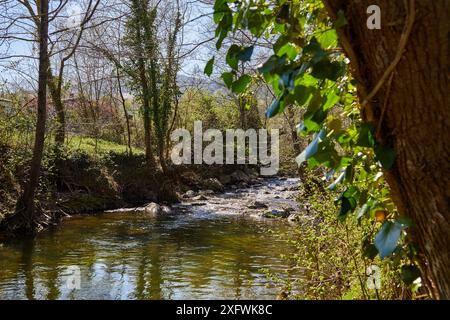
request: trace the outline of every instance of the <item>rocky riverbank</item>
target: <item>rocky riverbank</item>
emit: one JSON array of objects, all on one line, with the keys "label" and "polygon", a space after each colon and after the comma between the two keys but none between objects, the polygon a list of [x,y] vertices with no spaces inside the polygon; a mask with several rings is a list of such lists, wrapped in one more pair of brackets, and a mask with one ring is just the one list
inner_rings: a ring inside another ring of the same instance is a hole
[{"label": "rocky riverbank", "polygon": [[[180,214],[203,215],[207,216],[212,215],[243,215],[258,219],[266,219],[281,218],[290,221],[294,221],[299,217],[300,211],[299,205],[295,198],[298,193],[301,181],[297,178],[266,178],[256,177],[254,180],[242,181],[236,184],[230,184],[223,187],[223,190],[201,189],[195,191],[190,189],[180,196],[180,201],[169,206],[164,204],[150,203],[145,206],[130,208],[119,209],[107,211],[107,213],[123,213],[127,212],[146,215],[150,218],[155,218]],[[243,177],[244,173],[239,171],[234,175]]]},{"label": "rocky riverbank", "polygon": [[208,214],[240,214],[250,216],[256,218],[285,218],[289,220],[295,220],[299,212],[299,207],[295,198],[298,192],[300,182],[298,178],[279,178],[257,178],[252,184],[243,183],[236,185],[231,185],[229,189],[222,193],[209,193],[208,190],[192,194],[191,192],[184,193],[182,202],[174,205],[174,210],[179,210],[187,212],[192,212]]},{"label": "rocky riverbank", "polygon": [[[60,219],[66,216],[76,214],[89,214],[122,208],[137,208],[144,207],[150,203],[166,206],[177,202],[188,194],[199,195],[200,191],[206,194],[217,193],[222,193],[227,190],[247,187],[261,180],[258,176],[258,168],[244,165],[222,166],[211,166],[199,165],[170,167],[165,173],[157,169],[151,169],[146,165],[144,157],[140,155],[130,156],[112,153],[99,159],[80,152],[66,157],[56,166],[49,159],[48,166],[43,167],[42,177],[46,177],[41,184],[37,194],[38,208],[42,215],[42,228],[58,223]],[[7,216],[13,216],[15,201],[21,192],[21,185],[20,181],[24,181],[24,173],[17,169],[7,171],[2,169],[0,173],[0,181],[8,181],[4,185],[9,187],[0,189],[0,231],[6,232],[9,228],[5,223]]]}]

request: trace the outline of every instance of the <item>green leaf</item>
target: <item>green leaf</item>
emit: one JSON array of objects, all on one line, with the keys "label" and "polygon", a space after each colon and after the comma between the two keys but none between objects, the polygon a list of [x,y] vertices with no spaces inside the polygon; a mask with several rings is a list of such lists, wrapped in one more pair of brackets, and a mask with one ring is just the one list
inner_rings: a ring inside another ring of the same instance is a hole
[{"label": "green leaf", "polygon": [[401,217],[397,219],[398,222],[403,225],[407,227],[411,227],[414,226],[414,223],[410,218],[406,217]]},{"label": "green leaf", "polygon": [[270,118],[276,115],[284,110],[284,101],[283,101],[286,95],[286,92],[284,92],[281,96],[280,98],[276,98],[267,109],[265,113],[266,117],[266,118]]},{"label": "green leaf", "polygon": [[382,226],[376,237],[374,242],[379,252],[381,260],[382,259],[389,256],[393,253],[397,246],[397,244],[400,238],[401,232],[406,226],[402,224],[397,221],[391,222],[393,221],[385,221]]},{"label": "green leaf", "polygon": [[296,57],[298,53],[296,48],[292,45],[288,43],[287,43],[279,49],[276,53],[280,56],[286,55],[290,60],[294,60]]},{"label": "green leaf", "polygon": [[348,22],[345,16],[345,14],[343,10],[339,10],[337,14],[337,18],[334,22],[334,24],[333,24],[335,28],[339,28],[345,26]]},{"label": "green leaf", "polygon": [[396,156],[396,153],[394,149],[384,145],[379,144],[374,148],[376,159],[376,160],[380,162],[383,168],[387,170],[391,169],[394,164]]},{"label": "green leaf", "polygon": [[309,99],[316,89],[308,86],[298,85],[294,88],[293,96],[298,106],[302,106],[307,103]]},{"label": "green leaf", "polygon": [[206,75],[211,76],[213,70],[214,62],[215,58],[214,57],[210,59],[207,63],[205,67],[204,72]]},{"label": "green leaf", "polygon": [[226,62],[232,69],[237,70],[238,66],[239,59],[237,57],[240,51],[240,47],[238,45],[234,44],[232,45],[231,45],[227,52],[226,58]]},{"label": "green leaf", "polygon": [[327,99],[325,103],[322,108],[325,110],[327,110],[334,106],[339,100],[340,98],[335,92],[333,89],[326,97]]},{"label": "green leaf", "polygon": [[378,253],[378,251],[375,245],[368,243],[370,244],[366,244],[363,248],[363,255],[364,257],[369,259],[372,260],[375,258]]},{"label": "green leaf", "polygon": [[365,123],[361,124],[361,129],[360,127],[359,132],[358,139],[356,144],[359,146],[364,147],[373,147],[375,144],[375,124],[372,122],[368,122],[370,123]]},{"label": "green leaf", "polygon": [[213,7],[214,10],[219,10],[223,9],[224,6],[227,6],[227,0],[216,0]]},{"label": "green leaf", "polygon": [[417,266],[413,265],[403,265],[401,268],[401,277],[404,282],[409,285],[413,283],[415,280],[421,276],[421,274],[420,270]]},{"label": "green leaf", "polygon": [[324,32],[317,37],[318,42],[320,43],[321,47],[327,49],[331,47],[336,47],[338,42],[338,37],[335,29],[331,29]]},{"label": "green leaf", "polygon": [[358,211],[356,218],[359,219],[361,219],[368,211],[370,207],[369,203],[365,203]]},{"label": "green leaf", "polygon": [[254,46],[248,46],[250,47],[243,48],[237,55],[238,60],[246,62],[251,60],[252,55],[254,50]]},{"label": "green leaf", "polygon": [[264,74],[272,72],[281,66],[283,66],[285,64],[286,60],[286,56],[280,57],[276,55],[272,55],[258,70],[259,72]]},{"label": "green leaf", "polygon": [[226,37],[228,32],[226,31],[222,31],[219,33],[219,37],[216,43],[216,49],[219,50],[222,46],[223,41]]},{"label": "green leaf", "polygon": [[326,133],[324,129],[322,129],[315,137],[313,140],[299,156],[297,156],[296,161],[299,166],[305,161],[312,157],[313,155],[317,153],[319,146],[326,134],[324,133]]},{"label": "green leaf", "polygon": [[232,85],[233,81],[233,77],[234,77],[233,73],[229,72],[223,72],[221,76],[224,82],[228,89],[230,89]]},{"label": "green leaf", "polygon": [[304,47],[302,51],[302,55],[307,55],[311,57],[311,64],[315,64],[319,62],[327,57],[326,52],[322,49],[320,45],[315,38],[313,38],[308,45]]},{"label": "green leaf", "polygon": [[237,80],[232,84],[231,88],[233,92],[238,94],[243,92],[251,81],[252,79],[250,75],[244,74]]},{"label": "green leaf", "polygon": [[346,174],[344,170],[333,183],[328,186],[328,190],[332,190],[331,191],[335,189],[338,184],[345,178],[345,174]]},{"label": "green leaf", "polygon": [[323,80],[324,79],[328,79],[334,81],[335,81],[342,75],[344,70],[342,64],[336,61],[332,62],[331,62],[327,59],[323,59],[315,64],[314,63],[313,69],[311,73],[315,78]]},{"label": "green leaf", "polygon": [[338,216],[339,221],[343,222],[347,216],[349,212],[353,212],[356,208],[358,203],[357,199],[359,195],[359,189],[354,186],[350,186],[343,192],[338,200],[342,201],[341,202],[341,207]]}]

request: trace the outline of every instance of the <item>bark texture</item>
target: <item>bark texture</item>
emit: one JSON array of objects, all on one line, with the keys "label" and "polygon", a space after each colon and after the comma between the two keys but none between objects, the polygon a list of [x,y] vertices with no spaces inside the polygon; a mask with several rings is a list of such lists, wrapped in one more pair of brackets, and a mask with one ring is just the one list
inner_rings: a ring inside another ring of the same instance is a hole
[{"label": "bark texture", "polygon": [[[388,0],[364,0],[338,1],[324,0],[325,6],[332,18],[336,18],[339,10],[343,10],[349,23],[338,31],[341,43],[351,61],[352,72],[358,83],[358,89],[361,101],[373,90],[398,53],[400,40],[413,10],[415,13],[414,24],[398,63],[383,85],[364,108],[366,121],[374,121],[380,129],[377,138],[381,143],[393,146],[396,152],[395,166],[387,173],[387,179],[392,191],[393,196],[400,213],[412,218],[415,224],[411,230],[413,239],[418,245],[423,279],[433,298],[450,300],[450,141],[450,122],[449,85],[448,79],[449,63],[448,47],[449,42],[450,1],[445,0],[396,1]],[[366,25],[368,6],[376,4],[381,8],[381,30],[369,30]]]},{"label": "bark texture", "polygon": [[38,30],[39,54],[38,96],[37,113],[37,119],[35,135],[35,139],[30,171],[29,179],[24,187],[23,193],[17,201],[16,210],[17,214],[12,217],[13,221],[7,222],[7,225],[12,229],[17,229],[21,230],[25,233],[34,233],[38,225],[38,219],[35,215],[34,200],[41,168],[41,163],[43,155],[45,136],[47,112],[46,104],[47,100],[46,96],[48,75],[48,0],[40,0],[39,17],[40,21]]}]

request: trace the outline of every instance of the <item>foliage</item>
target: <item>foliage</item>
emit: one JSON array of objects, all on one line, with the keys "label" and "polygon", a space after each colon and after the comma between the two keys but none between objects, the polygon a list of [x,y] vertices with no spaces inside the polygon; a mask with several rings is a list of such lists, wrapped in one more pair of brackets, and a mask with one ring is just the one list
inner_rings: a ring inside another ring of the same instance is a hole
[{"label": "foliage", "polygon": [[160,9],[145,1],[139,0],[130,0],[131,13],[127,20],[126,36],[124,43],[129,50],[133,53],[128,59],[125,70],[130,80],[130,85],[140,98],[142,105],[142,115],[144,119],[144,126],[148,136],[151,136],[150,120],[153,122],[161,165],[165,166],[164,153],[166,135],[169,128],[169,118],[179,91],[176,81],[178,71],[177,48],[177,40],[182,27],[182,18],[178,7],[176,11],[173,29],[167,31],[166,46],[164,51],[158,41],[158,23],[157,19]]},{"label": "foliage", "polygon": [[212,128],[223,130],[230,128],[237,128],[239,123],[239,114],[234,102],[219,92],[212,94],[206,90],[193,88],[186,91],[181,98],[179,107],[181,126],[186,128],[189,130],[193,130],[194,121],[202,121],[203,129]]},{"label": "foliage", "polygon": [[[411,245],[403,241],[407,225],[400,221],[384,178],[385,174],[395,163],[395,153],[389,145],[381,144],[377,139],[377,124],[363,122],[363,110],[356,97],[356,86],[347,67],[348,61],[339,46],[336,29],[346,24],[345,16],[341,11],[337,20],[333,22],[327,16],[321,1],[315,0],[299,1],[276,0],[266,1],[261,0],[239,1],[216,0],[214,7],[214,20],[216,24],[217,50],[221,47],[224,39],[240,30],[251,33],[255,37],[275,40],[272,45],[273,53],[259,69],[259,76],[272,86],[276,97],[265,113],[268,118],[283,112],[287,106],[293,105],[304,109],[303,121],[297,125],[299,133],[312,137],[311,143],[296,159],[299,165],[306,161],[311,169],[320,166],[329,169],[324,179],[330,183],[329,188],[342,191],[336,201],[340,206],[338,217],[342,222],[353,214],[361,224],[367,225],[366,235],[363,239],[364,250],[371,249],[371,257],[378,251],[382,259],[396,252],[411,252]],[[253,49],[233,44],[228,50],[226,61],[231,69],[221,75],[229,87],[239,87],[238,93],[242,92],[250,81],[243,82],[236,72],[238,65],[248,63]],[[402,257],[414,266],[414,255],[406,254]]]},{"label": "foliage", "polygon": [[[286,299],[405,299],[415,297],[416,291],[410,289],[410,285],[415,281],[418,275],[418,268],[408,264],[408,259],[398,252],[394,253],[393,259],[381,259],[367,241],[367,230],[373,228],[373,224],[369,221],[358,220],[356,216],[348,219],[345,224],[336,221],[336,213],[338,206],[333,199],[336,192],[327,192],[323,182],[316,177],[317,172],[307,169],[300,192],[297,196],[297,200],[303,208],[301,217],[297,219],[297,226],[294,235],[290,233],[278,235],[296,248],[295,255],[283,256],[291,264],[291,269],[287,271],[287,278],[274,274],[267,273],[277,283],[279,288],[283,291]],[[370,280],[366,272],[367,268],[374,265],[381,269],[381,276],[380,286],[379,290],[370,289],[366,282]],[[298,270],[302,273],[301,277],[290,278],[288,273]],[[361,238],[365,239],[361,246]]]}]

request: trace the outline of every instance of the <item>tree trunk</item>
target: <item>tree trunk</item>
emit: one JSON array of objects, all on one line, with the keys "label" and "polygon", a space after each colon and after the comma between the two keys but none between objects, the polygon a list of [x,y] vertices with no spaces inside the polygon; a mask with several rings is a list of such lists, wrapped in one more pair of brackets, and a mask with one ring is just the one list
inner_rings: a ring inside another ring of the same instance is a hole
[{"label": "tree trunk", "polygon": [[155,161],[152,149],[151,129],[150,108],[150,101],[148,83],[146,73],[145,64],[143,58],[139,58],[140,85],[142,90],[143,110],[143,117],[145,140],[145,152],[147,164],[151,167],[155,167]]},{"label": "tree trunk", "polygon": [[27,183],[24,187],[23,193],[18,200],[16,206],[16,215],[12,217],[14,220],[13,225],[9,225],[14,229],[20,229],[27,233],[34,233],[38,225],[35,215],[34,200],[35,195],[41,168],[41,163],[43,155],[45,136],[47,111],[46,106],[46,95],[48,75],[48,0],[42,0],[40,3],[40,8],[39,40],[39,62],[38,93],[37,118],[34,146],[29,179]]},{"label": "tree trunk", "polygon": [[297,131],[296,124],[297,123],[293,106],[287,106],[284,113],[286,121],[288,124],[289,128],[289,132],[291,139],[293,150],[294,150],[296,154],[300,154],[302,151],[302,147],[301,147]]},{"label": "tree trunk", "polygon": [[[355,0],[349,1],[323,0],[332,18],[336,18],[338,10],[343,10],[349,23],[338,31],[341,43],[351,61],[352,72],[358,83],[358,91],[362,102],[382,78],[391,80],[384,81],[380,89],[365,107],[365,117],[367,121],[374,121],[380,129],[377,138],[382,143],[392,145],[396,152],[396,160],[394,166],[386,175],[395,202],[400,213],[410,217],[416,225],[411,229],[412,237],[419,247],[419,256],[422,272],[422,277],[432,297],[438,299],[450,299],[450,174],[450,144],[449,139],[450,105],[448,99],[448,46],[450,1],[444,0],[401,1],[383,0]],[[376,4],[381,8],[381,30],[368,30],[366,23],[369,16],[366,12],[368,6]],[[408,21],[414,24],[407,40],[404,52],[398,52],[401,35],[406,33]],[[392,74],[383,77],[398,53],[401,57]]]},{"label": "tree trunk", "polygon": [[56,120],[57,120],[55,136],[55,143],[60,146],[64,144],[65,140],[65,130],[66,126],[64,105],[62,99],[60,84],[59,83],[62,79],[59,80],[51,74],[51,70],[49,70],[48,79],[48,84],[50,93],[52,100],[56,113]]},{"label": "tree trunk", "polygon": [[118,84],[118,89],[121,100],[123,110],[125,119],[126,120],[127,136],[127,142],[128,152],[129,156],[132,156],[131,135],[131,130],[128,112],[126,106],[126,101],[124,96],[123,93],[121,82],[121,77],[120,73],[119,68],[116,67],[116,71]]},{"label": "tree trunk", "polygon": [[145,58],[144,45],[145,47],[146,34],[141,32],[146,29],[147,17],[146,4],[138,0],[133,0],[132,5],[133,19],[135,20],[134,31],[136,34],[136,40],[134,44],[134,48],[137,61],[139,83],[142,96],[143,110],[143,118],[145,141],[145,152],[147,165],[152,168],[155,166],[155,160],[152,149],[151,118],[151,114],[150,110],[151,106],[150,91]]}]

